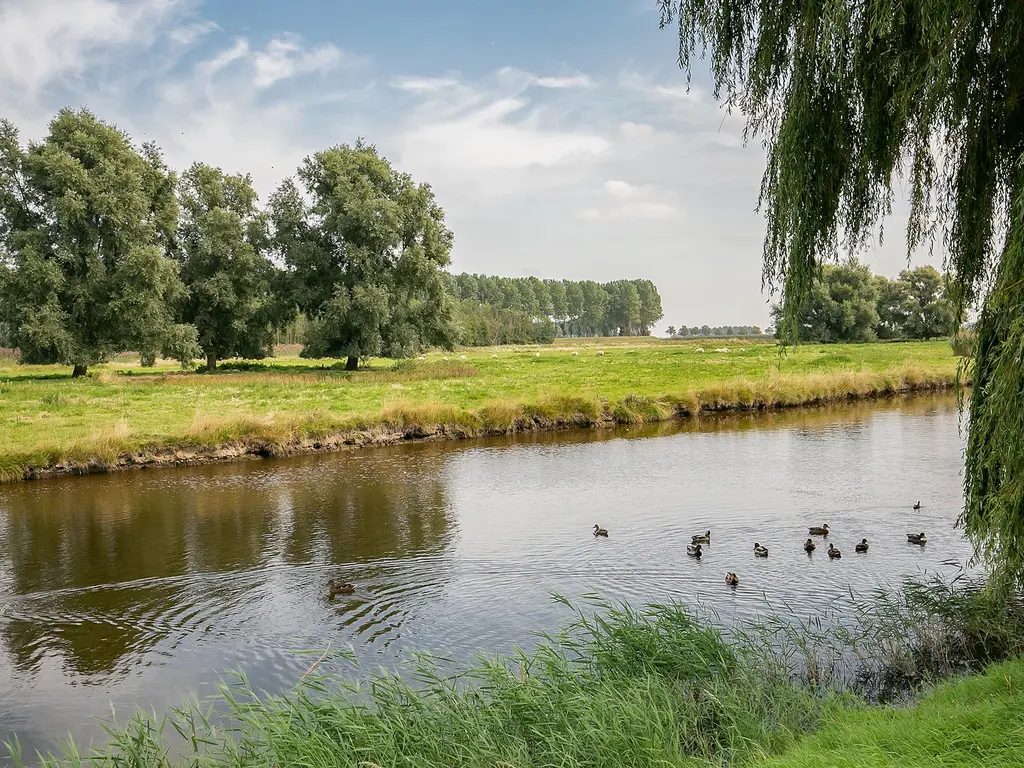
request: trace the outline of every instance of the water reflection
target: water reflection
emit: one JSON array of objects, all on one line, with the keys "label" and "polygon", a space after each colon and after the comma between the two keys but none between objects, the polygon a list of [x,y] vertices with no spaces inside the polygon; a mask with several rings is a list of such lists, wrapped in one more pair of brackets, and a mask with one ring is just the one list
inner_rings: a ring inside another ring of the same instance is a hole
[{"label": "water reflection", "polygon": [[[97,733],[88,720],[109,711],[109,703],[160,707],[206,688],[229,670],[244,668],[255,686],[277,689],[295,682],[310,660],[295,651],[351,644],[364,664],[391,663],[409,649],[433,651],[457,659],[532,641],[532,632],[553,628],[567,617],[549,595],[598,592],[610,598],[640,601],[674,598],[707,601],[725,618],[764,611],[766,597],[814,614],[851,589],[864,590],[970,553],[953,524],[959,511],[961,448],[955,398],[944,395],[877,404],[725,417],[617,431],[528,435],[462,443],[427,443],[295,459],[132,473],[0,487],[0,738],[15,730],[30,749],[70,730],[80,737]],[[839,563],[801,551],[807,524],[830,523],[836,544],[851,551]],[[715,535],[701,562],[686,558],[681,542],[710,527]],[[356,594],[327,601],[323,586],[331,576],[358,584]],[[904,528],[929,531],[928,547],[906,547]],[[754,561],[750,550],[755,539],[773,550],[769,560]],[[865,535],[872,543],[870,556],[854,557],[851,547]],[[611,529],[609,540],[596,540],[589,533],[595,521]],[[725,571],[740,573],[738,589],[724,589]],[[918,513],[910,508],[919,497],[926,506]]]}]

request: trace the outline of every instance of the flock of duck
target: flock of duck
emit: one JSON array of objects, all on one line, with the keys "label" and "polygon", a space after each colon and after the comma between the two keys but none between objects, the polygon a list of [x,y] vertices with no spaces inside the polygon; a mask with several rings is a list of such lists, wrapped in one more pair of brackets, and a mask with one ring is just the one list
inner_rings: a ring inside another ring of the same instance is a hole
[{"label": "flock of duck", "polygon": [[[707,530],[702,534],[693,535],[687,549],[687,556],[699,559],[703,556],[702,545],[709,545],[711,541],[711,531]],[[357,588],[352,583],[331,579],[326,586],[327,597],[332,600],[335,596],[353,594]],[[827,523],[822,526],[812,526],[808,529],[810,536],[828,537],[831,531]],[[925,532],[907,534],[908,543],[923,546],[927,541]],[[766,559],[769,555],[769,550],[756,541],[753,550],[755,557]],[[841,559],[842,552],[830,542],[827,551],[829,559]],[[592,534],[596,537],[608,538],[609,534],[607,529],[595,523]],[[866,538],[862,538],[861,542],[856,544],[854,548],[856,553],[865,554],[869,549],[869,544]],[[736,587],[739,583],[739,577],[733,572],[728,572],[725,578],[726,584]],[[809,554],[818,548],[812,537],[807,539],[802,548]],[[913,506],[914,510],[921,510],[921,502],[917,501]]]},{"label": "flock of duck", "polygon": [[[711,531],[707,530],[702,534],[693,535],[690,543],[687,547],[687,555],[699,560],[703,555],[702,545],[709,545],[711,541]],[[827,523],[821,526],[811,526],[807,529],[811,537],[818,536],[826,539],[830,533],[830,528]],[[907,534],[908,543],[923,546],[927,543],[927,538],[924,532]],[[758,542],[755,542],[753,552],[755,557],[766,559],[769,555],[769,550]],[[853,547],[857,554],[867,554],[869,549],[869,543],[865,537]],[[842,553],[833,543],[829,543],[827,552],[829,559],[838,559],[842,558]],[[727,572],[725,579],[726,584],[730,586],[736,586],[740,583],[737,574],[733,572]],[[803,550],[809,554],[814,552],[818,546],[810,536],[803,545]],[[609,534],[607,529],[595,524],[593,530],[593,536],[607,538]],[[921,510],[921,502],[917,501],[913,506],[914,510]]]}]

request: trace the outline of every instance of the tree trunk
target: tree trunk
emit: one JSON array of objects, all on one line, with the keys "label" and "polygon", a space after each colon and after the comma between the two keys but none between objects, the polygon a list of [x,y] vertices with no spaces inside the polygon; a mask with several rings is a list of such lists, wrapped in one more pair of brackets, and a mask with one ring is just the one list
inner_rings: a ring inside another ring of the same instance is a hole
[{"label": "tree trunk", "polygon": [[86,375],[87,371],[87,365],[75,364],[73,367],[72,378],[77,378]]},{"label": "tree trunk", "polygon": [[207,355],[206,371],[214,371],[216,368],[217,360],[217,356],[215,352],[208,352]]},{"label": "tree trunk", "polygon": [[355,371],[358,369],[359,359],[357,355],[351,355],[347,357],[346,363],[345,370],[350,371]]}]

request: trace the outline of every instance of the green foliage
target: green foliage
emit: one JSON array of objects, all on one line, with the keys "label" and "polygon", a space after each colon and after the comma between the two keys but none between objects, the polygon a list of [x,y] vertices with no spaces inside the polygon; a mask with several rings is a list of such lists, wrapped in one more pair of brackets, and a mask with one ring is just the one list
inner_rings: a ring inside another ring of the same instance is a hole
[{"label": "green foliage", "polygon": [[795,337],[822,263],[836,260],[841,244],[850,254],[863,248],[891,208],[897,176],[907,181],[911,206],[907,232],[908,249],[941,241],[951,270],[950,295],[956,319],[980,302],[965,481],[965,527],[1005,584],[1024,583],[1024,448],[1020,421],[1024,396],[1024,321],[1024,37],[1024,4],[1016,0],[906,0],[897,3],[843,0],[827,3],[748,0],[661,0],[662,26],[678,21],[680,64],[688,70],[696,56],[709,56],[715,95],[747,116],[747,136],[763,140],[769,156],[758,202],[767,216],[763,276],[768,287],[783,290],[782,336]]},{"label": "green foliage", "polygon": [[277,248],[293,274],[293,299],[309,320],[303,355],[310,357],[348,357],[351,365],[362,356],[409,357],[431,344],[450,348],[455,340],[452,300],[445,288],[442,269],[448,265],[452,236],[444,224],[444,216],[429,186],[415,184],[407,174],[397,173],[373,146],[357,142],[355,146],[342,145],[308,156],[297,173],[305,197],[292,180],[286,181],[270,199]]},{"label": "green foliage", "polygon": [[[661,298],[656,286],[650,280],[621,280],[608,283],[544,280],[535,277],[509,278],[463,273],[452,277],[450,290],[458,299],[512,312],[517,324],[523,324],[529,319],[540,322],[543,327],[539,332],[546,336],[549,328],[548,321],[554,323],[556,335],[571,337],[600,336],[649,336],[655,323],[663,317]],[[503,334],[492,332],[478,335],[484,342],[462,340],[468,344],[484,343],[489,344],[507,343],[497,341]],[[510,328],[504,335],[516,338],[525,338],[523,333]],[[478,338],[475,333],[466,338]]]},{"label": "green foliage", "polygon": [[259,209],[250,176],[226,175],[219,169],[196,163],[183,175],[179,187],[181,218],[178,239],[182,260],[181,276],[189,292],[183,311],[184,320],[197,328],[199,345],[211,369],[219,359],[234,357],[260,359],[272,353],[275,328],[285,317],[272,292],[274,268],[266,255],[269,237],[266,217]]},{"label": "green foliage", "polygon": [[[801,338],[809,341],[826,342],[841,341],[860,342],[869,341],[875,338],[875,328],[879,322],[879,316],[877,311],[878,293],[875,280],[871,275],[869,267],[854,260],[850,260],[840,265],[825,265],[811,292],[806,298],[800,316],[798,332]],[[780,329],[784,327],[784,308],[777,305],[772,308],[773,320]]]},{"label": "green foliage", "polygon": [[759,326],[722,326],[712,327],[705,325],[701,327],[693,327],[681,326],[676,330],[669,326],[668,331],[670,335],[682,337],[714,337],[760,336],[763,332]]},{"label": "green foliage", "polygon": [[16,128],[7,120],[0,123],[0,316],[9,326],[9,335],[26,362],[57,362],[74,366],[77,374],[123,350],[136,350],[153,355],[157,350],[186,362],[197,352],[194,328],[174,323],[174,307],[184,296],[176,264],[165,255],[176,229],[178,208],[174,194],[175,180],[152,144],[135,149],[125,134],[84,111],[63,110],[55,117],[43,142],[22,148]]}]

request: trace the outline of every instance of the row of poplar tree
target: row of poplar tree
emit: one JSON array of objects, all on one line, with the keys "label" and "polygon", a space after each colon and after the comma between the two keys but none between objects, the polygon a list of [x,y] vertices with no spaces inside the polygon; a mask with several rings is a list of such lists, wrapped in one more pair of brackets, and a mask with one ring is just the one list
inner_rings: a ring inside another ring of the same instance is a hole
[{"label": "row of poplar tree", "polygon": [[[660,293],[650,280],[619,280],[601,284],[593,281],[543,280],[536,277],[510,278],[463,273],[452,277],[453,291],[460,301],[460,324],[467,344],[521,343],[526,341],[545,342],[557,337],[604,336],[645,336],[650,334],[655,323],[663,317]],[[521,318],[527,322],[516,323],[514,318]]]},{"label": "row of poplar tree", "polygon": [[[202,356],[210,369],[228,357],[260,358],[270,354],[277,334],[300,313],[304,317],[303,356],[345,358],[351,370],[366,356],[410,357],[429,346],[450,348],[461,341],[460,319],[473,318],[457,279],[447,272],[453,238],[431,188],[394,169],[370,144],[340,145],[312,154],[261,206],[250,178],[197,162],[179,176],[167,166],[155,144],[134,145],[126,134],[87,111],[61,110],[41,142],[22,143],[16,126],[0,121],[0,337],[19,349],[22,362],[68,364],[76,375],[122,351],[138,351],[147,364],[160,355],[187,362]],[[526,300],[528,281],[517,280],[517,311],[535,324],[560,320],[568,333],[599,327],[583,309],[562,316],[536,291]],[[624,326],[627,333],[645,327],[649,313],[638,316],[630,293]],[[608,329],[608,307],[600,315],[600,330]],[[496,278],[472,278],[488,285]],[[635,286],[637,297],[649,289]]]}]

